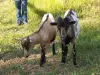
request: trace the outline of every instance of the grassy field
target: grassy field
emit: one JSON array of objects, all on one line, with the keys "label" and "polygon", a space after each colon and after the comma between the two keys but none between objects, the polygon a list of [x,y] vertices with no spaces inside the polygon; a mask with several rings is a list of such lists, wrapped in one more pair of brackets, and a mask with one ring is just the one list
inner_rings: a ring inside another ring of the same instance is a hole
[{"label": "grassy field", "polygon": [[[100,75],[100,0],[28,0],[28,25],[17,26],[16,23],[16,12],[15,7],[14,0],[0,0],[0,75]],[[70,8],[75,9],[77,13],[79,20],[81,28],[79,37],[77,40],[77,59],[78,67],[74,67],[72,63],[72,57],[71,44],[69,47],[68,58],[66,64],[62,64],[60,63],[61,59],[61,49],[59,41],[59,36],[57,36],[56,43],[56,49],[57,55],[53,56],[52,53],[51,47],[49,47],[46,54],[47,60],[46,64],[42,67],[39,66],[40,54],[40,47],[37,45],[34,49],[30,51],[30,55],[28,58],[24,58],[23,56],[23,52],[20,45],[20,42],[19,42],[14,39],[19,38],[21,38],[30,34],[37,30],[39,24],[43,15],[44,14],[48,12],[52,13],[54,16],[56,21],[58,15],[60,15],[63,17],[65,11]]]}]

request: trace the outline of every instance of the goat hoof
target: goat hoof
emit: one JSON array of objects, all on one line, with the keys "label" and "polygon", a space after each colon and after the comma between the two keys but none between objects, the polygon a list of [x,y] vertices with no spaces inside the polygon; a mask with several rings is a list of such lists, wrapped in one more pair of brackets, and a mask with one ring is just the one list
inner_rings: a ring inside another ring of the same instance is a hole
[{"label": "goat hoof", "polygon": [[55,55],[57,55],[57,53],[52,54]]},{"label": "goat hoof", "polygon": [[77,63],[75,62],[72,64],[77,65]]},{"label": "goat hoof", "polygon": [[61,64],[65,64],[65,62],[61,61]]},{"label": "goat hoof", "polygon": [[44,66],[43,65],[43,63],[40,63],[40,67]]},{"label": "goat hoof", "polygon": [[46,58],[43,63],[43,64],[46,63]]},{"label": "goat hoof", "polygon": [[60,62],[65,64],[65,62],[67,61],[63,60]]},{"label": "goat hoof", "polygon": [[77,63],[75,63],[74,66],[77,67],[78,67]]},{"label": "goat hoof", "polygon": [[61,62],[62,65],[66,63],[63,63]]},{"label": "goat hoof", "polygon": [[26,56],[24,57],[27,58],[30,56],[28,55]]},{"label": "goat hoof", "polygon": [[43,66],[44,63],[45,65],[46,61],[45,59],[44,62],[40,62],[40,66]]}]

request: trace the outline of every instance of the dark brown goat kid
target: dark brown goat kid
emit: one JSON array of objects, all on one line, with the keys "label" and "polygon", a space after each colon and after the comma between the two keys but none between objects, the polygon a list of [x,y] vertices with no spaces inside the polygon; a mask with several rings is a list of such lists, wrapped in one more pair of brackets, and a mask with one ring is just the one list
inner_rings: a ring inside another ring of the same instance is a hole
[{"label": "dark brown goat kid", "polygon": [[[21,43],[22,47],[24,50],[24,56],[27,57],[29,56],[29,50],[33,48],[35,46],[33,45],[40,44],[41,48],[41,52],[40,65],[41,67],[46,61],[46,57],[45,56],[46,50],[50,44],[50,43],[54,42],[56,36],[57,28],[56,26],[51,26],[50,24],[51,22],[55,22],[54,18],[53,18],[52,14],[48,13],[46,14],[44,14],[44,15],[41,22],[39,26],[39,29],[34,33],[28,36],[21,39]],[[53,54],[55,54],[55,50],[54,45],[53,43]]]},{"label": "dark brown goat kid", "polygon": [[57,21],[58,22],[54,22],[50,24],[55,26],[56,25],[60,33],[60,35],[62,46],[62,58],[61,62],[64,63],[66,62],[66,58],[68,51],[68,44],[70,44],[70,42],[73,46],[73,52],[72,50],[73,58],[73,64],[76,65],[77,65],[76,60],[76,50],[75,46],[76,44],[76,40],[78,36],[80,31],[80,27],[78,19],[75,11],[71,9],[70,9],[66,11],[64,15],[64,18],[59,17]]}]

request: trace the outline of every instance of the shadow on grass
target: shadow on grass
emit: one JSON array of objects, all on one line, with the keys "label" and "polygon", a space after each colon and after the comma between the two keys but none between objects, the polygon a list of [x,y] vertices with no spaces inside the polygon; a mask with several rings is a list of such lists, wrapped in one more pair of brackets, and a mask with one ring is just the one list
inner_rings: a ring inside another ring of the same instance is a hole
[{"label": "shadow on grass", "polygon": [[[76,49],[77,53],[77,58],[78,58],[77,60],[80,67],[85,67],[86,65],[86,68],[89,64],[89,68],[91,65],[92,67],[94,63],[95,65],[96,60],[94,60],[100,57],[100,56],[99,52],[100,53],[99,49],[100,51],[100,45],[99,47],[100,43],[100,38],[98,38],[99,33],[97,32],[99,32],[97,28],[95,27],[94,26],[94,30],[92,26],[88,27],[88,30],[86,25],[82,30],[82,31],[79,36],[79,39],[77,41],[77,48],[76,46],[77,50]],[[7,59],[12,59],[18,57],[23,57],[23,51],[18,48],[20,47],[16,46],[6,45],[1,45],[1,50],[3,47],[6,51],[6,49],[10,52],[6,52],[2,54],[0,54],[0,59],[9,60]],[[32,50],[30,50],[31,55],[32,54],[40,54],[40,48],[36,48]],[[56,45],[56,53],[59,49],[60,47],[61,49],[60,45]],[[48,52],[52,52],[51,46],[48,50]],[[67,61],[71,61],[72,59],[72,57],[69,57],[71,58]],[[99,65],[100,61],[99,59],[97,65],[98,63]]]},{"label": "shadow on grass", "polygon": [[[35,12],[39,17],[40,18],[45,14],[49,12],[39,9],[37,7],[36,8],[34,4],[28,3],[28,7],[33,11],[31,12]],[[50,11],[50,13],[54,15],[54,18],[58,18],[57,17],[62,15],[62,13],[63,15],[65,11],[61,11],[63,10],[59,11],[61,10],[57,11],[59,10],[55,11],[57,10],[53,11]]]},{"label": "shadow on grass", "polygon": [[47,14],[47,12],[39,9],[34,6],[34,4],[28,3],[28,7],[33,11],[31,12],[36,12],[34,13],[38,14],[39,17],[42,17],[46,12]]},{"label": "shadow on grass", "polygon": [[0,21],[0,23],[4,25],[11,24],[15,24],[11,19],[7,21]]},{"label": "shadow on grass", "polygon": [[7,32],[10,31],[8,32],[12,31],[16,32],[21,30],[22,28],[20,26],[20,30],[18,27],[13,26],[11,27],[10,27],[2,29],[3,32]]},{"label": "shadow on grass", "polygon": [[12,59],[18,57],[22,57],[22,52],[23,54],[22,49],[21,51],[18,47],[9,45],[1,45],[0,47],[2,51],[0,54],[0,59],[3,60],[7,60]]},{"label": "shadow on grass", "polygon": [[[5,45],[1,45],[0,47],[2,51],[0,54],[0,60],[6,60],[4,61],[18,57],[21,57],[19,58],[24,57],[23,49],[17,46]],[[37,47],[29,51],[30,55],[33,54],[41,54],[41,51],[39,47]],[[50,51],[52,50],[48,51],[48,52],[52,52]]]},{"label": "shadow on grass", "polygon": [[[23,49],[21,47],[17,46],[5,45],[1,45],[0,47],[2,51],[0,54],[0,60],[6,60],[4,61],[11,59],[18,57],[20,57],[18,58],[24,57]],[[29,51],[30,56],[31,55],[33,54],[38,55],[36,54],[41,54],[41,50],[40,46],[36,46],[36,47]],[[51,45],[47,50],[46,52],[48,53],[52,52],[52,50]],[[56,52],[58,55],[59,51],[57,49],[60,47],[58,45],[60,44],[56,44]]]},{"label": "shadow on grass", "polygon": [[7,0],[5,0],[0,0],[0,2],[3,2]]},{"label": "shadow on grass", "polygon": [[[15,22],[13,18],[8,19],[5,17],[3,17],[8,15],[2,14],[0,18],[0,23],[4,26],[9,25],[7,24],[12,24],[10,25],[15,24]],[[8,13],[7,12],[7,14],[8,14]]]}]

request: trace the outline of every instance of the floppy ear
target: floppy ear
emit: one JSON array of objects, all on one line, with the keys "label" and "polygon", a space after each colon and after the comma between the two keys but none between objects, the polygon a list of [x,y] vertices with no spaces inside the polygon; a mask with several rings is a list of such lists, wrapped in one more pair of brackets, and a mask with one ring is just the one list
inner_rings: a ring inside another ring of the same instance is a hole
[{"label": "floppy ear", "polygon": [[57,25],[57,22],[51,22],[50,24],[54,26]]},{"label": "floppy ear", "polygon": [[72,21],[68,23],[71,25],[77,23],[75,22],[77,21]]}]

